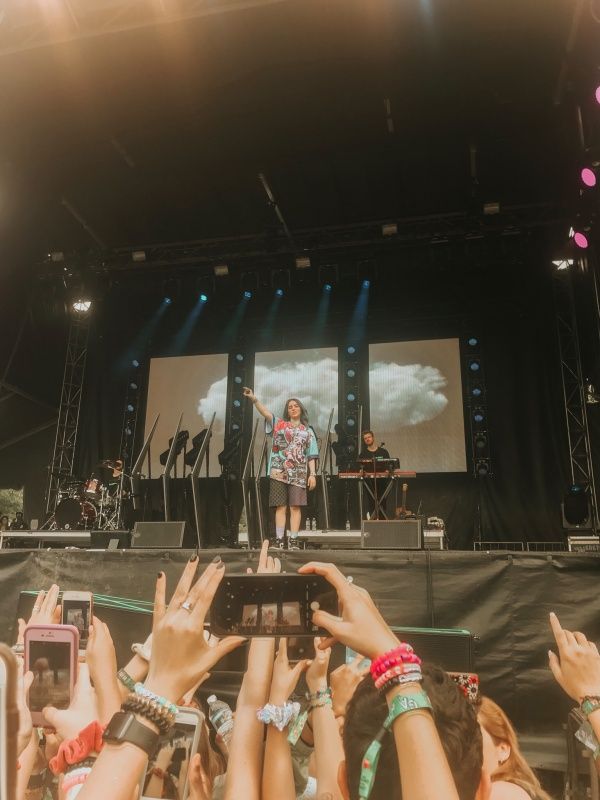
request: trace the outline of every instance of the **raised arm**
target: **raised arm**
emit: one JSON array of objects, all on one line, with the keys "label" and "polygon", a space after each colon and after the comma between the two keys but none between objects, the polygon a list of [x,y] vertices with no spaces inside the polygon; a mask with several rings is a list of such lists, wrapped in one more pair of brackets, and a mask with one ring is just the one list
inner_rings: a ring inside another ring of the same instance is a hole
[{"label": "raised arm", "polygon": [[245,387],[244,386],[243,391],[244,396],[248,398],[255,406],[257,410],[267,421],[272,423],[273,417],[272,412],[261,403],[256,396],[251,388]]}]

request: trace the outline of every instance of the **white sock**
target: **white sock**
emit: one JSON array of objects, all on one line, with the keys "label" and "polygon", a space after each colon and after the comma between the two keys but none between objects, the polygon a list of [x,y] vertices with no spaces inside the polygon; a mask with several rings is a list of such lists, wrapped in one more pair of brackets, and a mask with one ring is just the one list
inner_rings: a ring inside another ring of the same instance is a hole
[{"label": "white sock", "polygon": [[276,536],[277,540],[280,540],[284,538],[285,528],[283,527],[276,527]]},{"label": "white sock", "polygon": [[298,538],[298,531],[294,532],[289,532],[289,536],[291,539],[295,539]]}]

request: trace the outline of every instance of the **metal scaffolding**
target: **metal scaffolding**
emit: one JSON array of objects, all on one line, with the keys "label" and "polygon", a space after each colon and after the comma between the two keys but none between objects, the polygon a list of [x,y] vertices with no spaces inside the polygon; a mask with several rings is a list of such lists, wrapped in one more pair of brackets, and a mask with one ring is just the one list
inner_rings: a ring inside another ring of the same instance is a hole
[{"label": "metal scaffolding", "polygon": [[584,377],[582,368],[575,302],[573,294],[572,275],[571,271],[576,266],[571,264],[570,268],[555,270],[553,283],[556,321],[564,405],[570,464],[570,472],[572,483],[583,484],[589,496],[594,530],[598,530],[598,511],[588,423]]},{"label": "metal scaffolding", "polygon": [[46,519],[54,513],[58,500],[58,491],[61,480],[73,475],[77,437],[88,347],[90,320],[89,316],[85,315],[80,317],[73,317],[70,323],[59,411],[53,455],[49,468],[48,485],[46,497]]}]

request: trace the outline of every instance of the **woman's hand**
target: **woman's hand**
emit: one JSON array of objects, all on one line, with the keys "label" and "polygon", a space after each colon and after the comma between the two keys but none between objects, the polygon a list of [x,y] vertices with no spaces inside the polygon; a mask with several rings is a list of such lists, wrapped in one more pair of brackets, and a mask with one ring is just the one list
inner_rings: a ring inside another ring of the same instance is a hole
[{"label": "woman's hand", "polygon": [[316,476],[312,474],[308,476],[307,483],[307,487],[310,492],[316,488]]},{"label": "woman's hand", "polygon": [[580,703],[585,696],[600,696],[600,657],[598,649],[594,643],[589,641],[583,633],[570,631],[561,627],[557,616],[552,612],[550,616],[550,623],[558,649],[558,656],[553,652],[549,650],[549,662],[550,668],[555,678],[564,691],[574,700]]},{"label": "woman's hand", "polygon": [[153,633],[152,655],[146,684],[147,688],[175,703],[189,691],[221,658],[243,642],[244,637],[226,637],[213,647],[209,646],[204,637],[204,621],[218,586],[224,576],[224,564],[219,560],[210,564],[192,586],[198,563],[198,556],[194,555],[184,568],[181,578],[163,617],[156,626]]},{"label": "woman's hand", "polygon": [[327,678],[327,674],[331,653],[331,648],[319,649],[323,640],[315,636],[314,643],[316,653],[315,658],[311,661],[306,673],[306,681],[309,691],[314,694],[327,688],[328,683]]},{"label": "woman's hand", "polygon": [[90,627],[86,653],[86,661],[89,670],[89,674],[98,698],[99,720],[102,724],[107,724],[115,713],[119,710],[121,703],[121,698],[116,674],[117,670],[117,662],[115,648],[107,625],[94,615],[93,623]]},{"label": "woman's hand", "polygon": [[17,758],[19,758],[29,744],[31,740],[33,729],[31,716],[27,701],[27,695],[33,681],[34,676],[32,672],[22,673],[22,663],[19,659],[19,676],[17,696],[17,702],[19,714],[19,724],[17,738]]},{"label": "woman's hand", "polygon": [[251,388],[247,387],[243,387],[243,396],[247,397],[252,403],[256,400],[256,396]]},{"label": "woman's hand", "polygon": [[36,597],[30,618],[26,623],[21,617],[18,621],[19,630],[17,644],[23,644],[24,640],[24,630],[28,625],[39,624],[59,624],[61,620],[61,607],[57,605],[58,598],[60,589],[58,585],[52,584],[51,588],[47,591],[41,590]]},{"label": "woman's hand", "polygon": [[301,675],[303,671],[307,669],[310,661],[306,659],[300,661],[292,667],[289,665],[287,654],[287,638],[281,638],[279,642],[279,649],[276,656],[274,664],[269,702],[275,705],[282,705],[287,702],[294,691]]},{"label": "woman's hand", "polygon": [[188,772],[188,781],[189,789],[188,800],[210,800],[211,792],[209,779],[202,767],[202,762],[200,754],[196,753],[192,758],[190,762],[190,766]]},{"label": "woman's hand", "polygon": [[79,667],[79,673],[72,700],[67,710],[60,710],[50,706],[43,709],[43,717],[50,727],[54,728],[62,740],[69,740],[75,738],[81,730],[85,728],[92,722],[98,720],[98,711],[96,694],[91,684],[87,664],[83,663]]},{"label": "woman's hand", "polygon": [[311,562],[301,567],[298,571],[303,574],[315,573],[324,576],[337,591],[340,616],[335,616],[327,612],[319,610],[313,613],[313,623],[328,630],[333,635],[331,639],[321,640],[320,649],[327,648],[334,641],[339,641],[357,651],[372,659],[398,646],[399,642],[377,609],[367,591],[349,582],[335,565],[317,562]]},{"label": "woman's hand", "polygon": [[369,666],[359,667],[364,660],[363,656],[359,654],[348,664],[343,664],[331,673],[330,678],[332,693],[333,710],[336,717],[341,717],[345,716],[346,708],[358,685],[362,679],[369,671]]}]

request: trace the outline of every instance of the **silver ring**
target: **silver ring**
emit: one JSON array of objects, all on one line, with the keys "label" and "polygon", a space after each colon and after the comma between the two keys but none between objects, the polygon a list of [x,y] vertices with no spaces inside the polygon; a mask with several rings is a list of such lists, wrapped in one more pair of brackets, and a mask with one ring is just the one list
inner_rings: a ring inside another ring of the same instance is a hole
[{"label": "silver ring", "polygon": [[185,600],[187,601],[182,602],[180,606],[180,608],[184,609],[190,613],[192,612],[193,607],[189,600]]},{"label": "silver ring", "polygon": [[33,613],[39,612],[41,609],[42,608],[38,606],[34,606],[32,610]]}]

